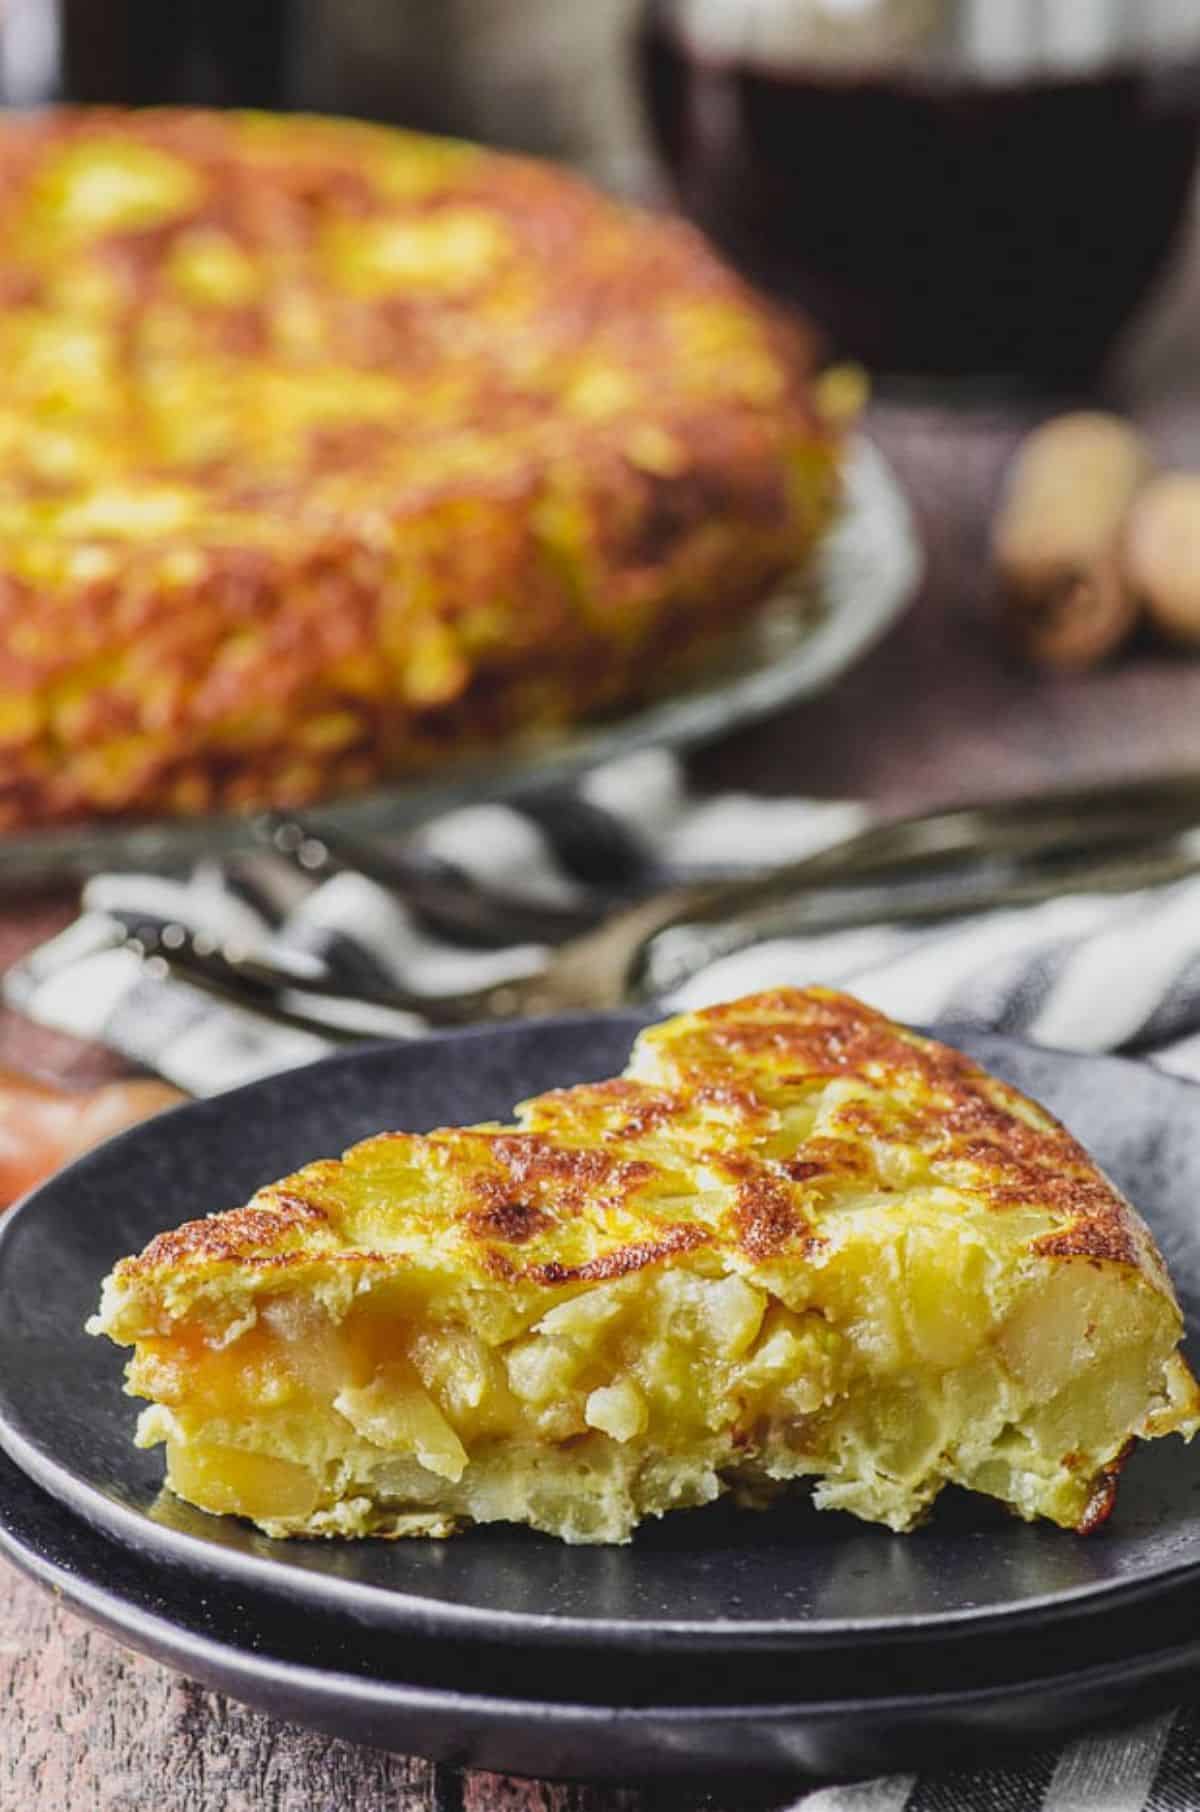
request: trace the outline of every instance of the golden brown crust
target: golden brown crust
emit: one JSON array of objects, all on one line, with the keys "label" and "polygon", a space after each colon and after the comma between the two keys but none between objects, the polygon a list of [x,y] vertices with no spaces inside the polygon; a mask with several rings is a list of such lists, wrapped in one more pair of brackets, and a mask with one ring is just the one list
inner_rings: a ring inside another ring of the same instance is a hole
[{"label": "golden brown crust", "polygon": [[1083,1516],[1076,1526],[1077,1532],[1082,1535],[1093,1534],[1108,1520],[1116,1504],[1122,1471],[1133,1451],[1135,1443],[1131,1438],[1110,1463],[1096,1474],[1091,1483],[1091,1492]]},{"label": "golden brown crust", "polygon": [[272,1191],[270,1206],[251,1206],[194,1220],[158,1235],[137,1259],[124,1261],[130,1270],[165,1271],[188,1264],[283,1263],[290,1254],[266,1250],[293,1236],[299,1241],[312,1234],[318,1226],[329,1222],[329,1214],[318,1205],[302,1201],[282,1186]]},{"label": "golden brown crust", "polygon": [[0,126],[0,829],[97,813],[190,812],[310,799],[637,696],[676,655],[731,624],[813,545],[836,491],[832,437],[810,403],[806,341],[767,312],[689,228],[620,206],[552,167],[359,123],[161,111],[138,114],[63,112]]},{"label": "golden brown crust", "polygon": [[[787,989],[699,1012],[696,1055],[686,1054],[679,1068],[684,1078],[710,1074],[713,1061],[779,1073],[778,1087],[801,1086],[815,1078],[850,1077],[899,1094],[876,1102],[856,1100],[841,1108],[836,1119],[850,1133],[905,1144],[924,1153],[933,1176],[946,1181],[965,1179],[972,1195],[996,1212],[1026,1208],[1047,1209],[1062,1220],[1062,1227],[1036,1241],[1033,1249],[1044,1255],[1083,1256],[1134,1266],[1142,1261],[1147,1241],[1138,1218],[1082,1147],[1053,1116],[951,1048],[898,1027],[881,1014],[843,995],[815,988],[802,995]],[[861,1173],[862,1147],[849,1145],[815,1154],[807,1143],[788,1170],[816,1161],[820,1175]]]},{"label": "golden brown crust", "polygon": [[[704,1246],[753,1267],[816,1252],[826,1215],[899,1188],[938,1191],[970,1209],[1030,1218],[1029,1252],[1037,1258],[1082,1258],[1139,1269],[1162,1293],[1171,1294],[1161,1260],[1137,1215],[1057,1120],[956,1051],[907,1031],[850,997],[817,989],[774,991],[668,1021],[642,1036],[626,1078],[549,1093],[521,1107],[520,1130],[484,1127],[379,1136],[261,1192],[248,1207],[166,1233],[117,1268],[117,1280],[132,1286],[233,1265],[246,1273],[313,1255],[350,1270],[403,1247],[405,1260],[479,1272],[540,1288],[617,1277]],[[787,1117],[822,1102],[822,1124],[806,1134],[787,1132]],[[834,1080],[850,1085],[831,1099],[826,1090]]]},{"label": "golden brown crust", "polygon": [[625,1276],[675,1255],[692,1251],[711,1242],[712,1236],[704,1229],[693,1224],[677,1224],[665,1228],[657,1238],[625,1244],[578,1265],[564,1265],[553,1261],[526,1267],[510,1274],[540,1285],[557,1285],[579,1282],[595,1283]]}]

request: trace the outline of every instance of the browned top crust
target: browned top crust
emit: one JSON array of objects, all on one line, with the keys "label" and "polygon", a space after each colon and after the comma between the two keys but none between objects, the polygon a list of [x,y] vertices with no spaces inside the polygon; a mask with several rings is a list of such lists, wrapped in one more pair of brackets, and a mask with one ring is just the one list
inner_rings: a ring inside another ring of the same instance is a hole
[{"label": "browned top crust", "polygon": [[617,204],[553,166],[365,124],[310,118],[164,111],[64,112],[0,124],[0,826],[100,812],[191,811],[308,799],[636,695],[666,660],[730,622],[808,551],[835,493],[833,439],[811,403],[805,338],[776,320],[688,227]]},{"label": "browned top crust", "polygon": [[248,1275],[312,1262],[351,1268],[385,1263],[544,1289],[614,1277],[666,1262],[729,1263],[749,1272],[817,1260],[847,1211],[861,1207],[900,1212],[925,1200],[946,1211],[1012,1218],[1013,1238],[1036,1260],[1077,1258],[1134,1268],[1169,1296],[1163,1265],[1140,1218],[1058,1121],[957,1051],[914,1034],[850,997],[816,988],[777,990],[666,1021],[641,1036],[624,1078],[552,1092],[522,1105],[515,1127],[450,1128],[425,1136],[385,1133],[259,1192],[250,1206],[166,1233],[116,1269],[117,1284],[134,1290],[179,1287],[231,1268]]}]

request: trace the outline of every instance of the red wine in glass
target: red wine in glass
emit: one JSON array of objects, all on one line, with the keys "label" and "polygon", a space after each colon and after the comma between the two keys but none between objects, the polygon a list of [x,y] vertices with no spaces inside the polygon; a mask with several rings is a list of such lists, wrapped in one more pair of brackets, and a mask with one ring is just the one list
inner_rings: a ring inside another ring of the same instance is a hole
[{"label": "red wine in glass", "polygon": [[731,32],[710,43],[672,0],[649,0],[638,41],[642,87],[655,143],[685,210],[759,283],[816,316],[836,353],[856,357],[883,373],[950,379],[995,379],[1059,391],[1089,386],[1167,257],[1186,211],[1200,137],[1200,18],[1194,46],[1185,52],[1122,54],[1075,69],[1059,60],[995,72],[949,57],[873,59],[766,55]]}]

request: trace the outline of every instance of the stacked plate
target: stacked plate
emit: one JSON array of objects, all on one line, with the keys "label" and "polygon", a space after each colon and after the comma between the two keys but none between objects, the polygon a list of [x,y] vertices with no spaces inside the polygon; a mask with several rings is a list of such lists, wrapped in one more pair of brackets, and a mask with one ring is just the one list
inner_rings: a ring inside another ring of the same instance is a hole
[{"label": "stacked plate", "polygon": [[[719,1506],[665,1520],[624,1549],[567,1547],[526,1531],[492,1527],[443,1543],[273,1543],[238,1521],[206,1516],[161,1493],[161,1457],[131,1448],[132,1405],[120,1393],[121,1354],[81,1333],[108,1265],[167,1225],[247,1195],[256,1184],[386,1125],[420,1126],[500,1115],[521,1095],[619,1068],[641,1019],[623,1015],[497,1029],[341,1057],[151,1121],[79,1162],[8,1217],[0,1249],[0,1544],[12,1560],[126,1643],[271,1712],[375,1744],[503,1771],[631,1778],[656,1772],[856,1774],[906,1766],[1018,1739],[1025,1746],[1183,1692],[1200,1670],[1200,1452],[1164,1440],[1134,1457],[1111,1525],[1091,1539],[1014,1523],[975,1500],[945,1498],[928,1527],[907,1538],[812,1509],[802,1494],[759,1516]],[[988,1035],[955,1040],[1059,1114],[1142,1207],[1173,1269],[1191,1324],[1200,1327],[1200,1095],[1186,1084],[1121,1061],[1060,1056]]]}]

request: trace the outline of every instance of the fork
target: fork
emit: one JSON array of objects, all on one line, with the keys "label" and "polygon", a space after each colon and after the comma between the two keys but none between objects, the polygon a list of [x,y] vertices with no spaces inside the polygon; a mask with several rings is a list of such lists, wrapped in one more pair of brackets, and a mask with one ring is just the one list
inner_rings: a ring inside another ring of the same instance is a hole
[{"label": "fork", "polygon": [[301,820],[275,812],[260,814],[251,827],[260,845],[313,881],[324,881],[346,872],[362,874],[400,899],[422,923],[452,942],[487,947],[523,943],[557,943],[595,924],[600,911],[591,901],[545,902],[518,898],[484,886],[466,871],[429,852],[412,847],[384,849],[324,830],[312,831]]},{"label": "fork", "polygon": [[393,986],[355,989],[308,959],[293,965],[204,940],[183,926],[120,921],[118,934],[167,970],[213,994],[269,1016],[346,1037],[393,1036],[415,1022],[445,1027],[572,1010],[608,1008],[648,999],[678,987],[712,960],[770,937],[815,935],[878,923],[923,923],[984,910],[1033,904],[1070,890],[1121,892],[1161,884],[1200,871],[1200,773],[1166,775],[1122,784],[1075,787],[1027,797],[946,808],[871,827],[847,840],[764,874],[729,881],[688,883],[654,894],[558,944],[538,973],[455,994],[430,995]]}]

